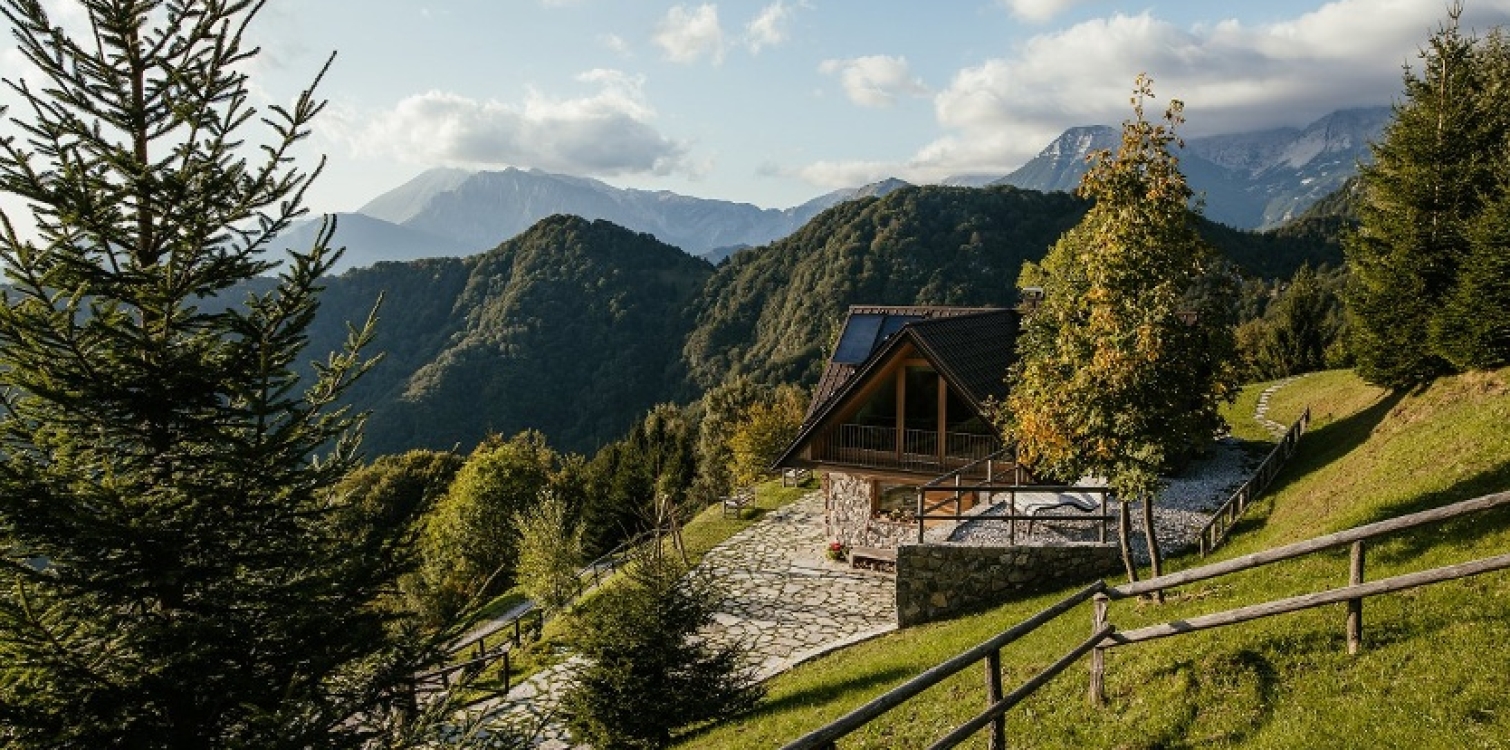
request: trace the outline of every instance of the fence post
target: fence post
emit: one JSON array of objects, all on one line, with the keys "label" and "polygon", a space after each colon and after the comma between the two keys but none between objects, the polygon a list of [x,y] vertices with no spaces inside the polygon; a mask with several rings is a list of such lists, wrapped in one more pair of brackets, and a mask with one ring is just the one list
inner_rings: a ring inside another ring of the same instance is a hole
[{"label": "fence post", "polygon": [[1098,526],[1098,537],[1099,543],[1104,545],[1107,541],[1108,509],[1107,492],[1100,492],[1100,500],[1099,507],[1102,518]]},{"label": "fence post", "polygon": [[1124,563],[1132,580],[1136,580],[1137,575],[1130,546],[1131,529],[1130,512],[1127,502],[1119,497],[1118,501],[1119,509],[1118,528],[1119,542]]},{"label": "fence post", "polygon": [[[1090,704],[1095,707],[1103,707],[1106,701],[1104,686],[1104,648],[1098,645],[1090,654],[1090,683],[1088,697]],[[1105,593],[1097,593],[1093,598],[1093,616],[1092,633],[1099,632],[1105,624],[1106,620],[1109,598]]]},{"label": "fence post", "polygon": [[1008,510],[1010,518],[1009,523],[1009,546],[1016,546],[1017,542],[1016,535],[1016,517],[1017,513],[1016,504],[1016,489],[1009,489],[1009,508]]},{"label": "fence post", "polygon": [[[1003,696],[1000,654],[1000,649],[994,649],[988,653],[985,661],[986,669],[987,693],[987,706],[988,710],[1001,701]],[[990,750],[1006,750],[1005,733],[1006,719],[1004,711],[992,719],[992,728],[988,746]]]},{"label": "fence post", "polygon": [[[1356,655],[1361,647],[1363,598],[1355,598],[1347,601],[1346,633],[1347,637],[1347,650],[1350,655]],[[1364,542],[1360,540],[1352,543],[1350,553],[1350,568],[1349,583],[1356,586],[1362,584],[1364,579],[1364,565],[1365,559]]]}]

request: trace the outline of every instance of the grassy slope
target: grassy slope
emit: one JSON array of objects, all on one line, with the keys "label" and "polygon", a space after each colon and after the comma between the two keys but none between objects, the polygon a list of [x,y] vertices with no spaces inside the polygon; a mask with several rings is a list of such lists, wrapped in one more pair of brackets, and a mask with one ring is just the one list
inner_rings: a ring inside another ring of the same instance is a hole
[{"label": "grassy slope", "polygon": [[[1085,704],[1086,670],[1076,667],[1013,711],[1008,724],[1011,747],[1053,748],[1312,747],[1510,748],[1510,708],[1504,699],[1510,672],[1510,574],[1497,573],[1369,600],[1365,605],[1364,651],[1352,658],[1344,650],[1340,605],[1115,650],[1107,656],[1108,709],[1094,711]],[[1211,559],[1220,559],[1510,487],[1510,369],[1447,380],[1418,394],[1389,395],[1342,371],[1312,375],[1279,391],[1271,401],[1270,418],[1289,424],[1310,404],[1313,428],[1269,497],[1254,507],[1230,543]],[[774,747],[786,742],[1045,607],[1063,592],[1015,603],[957,620],[908,630],[831,655],[773,680],[765,704],[745,720],[713,728],[686,739],[684,746],[702,748]],[[1346,551],[1323,554],[1185,588],[1164,605],[1114,602],[1110,620],[1125,629],[1345,584]],[[1367,577],[1372,579],[1510,551],[1510,512],[1503,511],[1424,529],[1369,546]],[[924,747],[984,704],[981,673],[971,668],[841,744],[845,748]],[[1089,630],[1089,612],[1080,610],[1003,652],[1009,688],[1060,655]],[[1260,435],[1243,427],[1256,397],[1256,386],[1235,407],[1230,418],[1248,440]],[[1173,559],[1173,568],[1197,566],[1199,558]]]}]

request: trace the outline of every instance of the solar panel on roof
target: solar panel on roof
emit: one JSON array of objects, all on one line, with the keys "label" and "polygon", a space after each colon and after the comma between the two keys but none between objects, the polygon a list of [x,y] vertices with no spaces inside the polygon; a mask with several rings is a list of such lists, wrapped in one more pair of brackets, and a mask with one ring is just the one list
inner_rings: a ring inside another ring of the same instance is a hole
[{"label": "solar panel on roof", "polygon": [[838,364],[859,364],[869,356],[877,340],[877,336],[887,316],[872,314],[856,314],[848,317],[846,324],[835,350],[832,361]]},{"label": "solar panel on roof", "polygon": [[835,351],[832,361],[837,364],[857,365],[869,358],[876,348],[908,323],[922,319],[921,316],[862,313],[850,315]]},{"label": "solar panel on roof", "polygon": [[902,327],[911,322],[922,319],[918,316],[887,315],[877,338],[877,342],[883,342],[902,328]]}]

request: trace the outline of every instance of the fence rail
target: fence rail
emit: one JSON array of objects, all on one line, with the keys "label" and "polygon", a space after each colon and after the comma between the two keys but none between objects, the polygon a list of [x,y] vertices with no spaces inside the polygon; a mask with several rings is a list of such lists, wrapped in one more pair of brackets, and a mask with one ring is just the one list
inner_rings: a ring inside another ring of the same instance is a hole
[{"label": "fence rail", "polygon": [[1266,489],[1283,466],[1293,454],[1300,438],[1308,428],[1311,410],[1307,408],[1302,415],[1286,432],[1279,442],[1264,459],[1251,478],[1237,489],[1202,528],[1198,536],[1200,555],[1205,556],[1219,546],[1240,519],[1249,505]]},{"label": "fence rail", "polygon": [[784,746],[781,750],[820,750],[834,747],[835,742],[943,680],[999,652],[1003,648],[1092,598],[1106,588],[1104,582],[1098,582],[1063,599],[1046,609],[990,639],[928,670],[835,721]]},{"label": "fence rail", "polygon": [[[953,748],[987,727],[992,727],[987,747],[997,750],[1005,748],[1005,713],[1082,657],[1089,653],[1090,699],[1096,706],[1104,704],[1105,650],[1162,637],[1170,637],[1334,603],[1348,604],[1346,627],[1349,653],[1356,653],[1362,638],[1362,602],[1364,598],[1510,568],[1510,553],[1363,583],[1363,544],[1369,539],[1499,507],[1510,507],[1510,492],[1502,492],[1355,528],[1189,570],[1114,587],[1100,580],[990,639],[921,674],[834,721],[785,745],[781,750],[834,750],[839,740],[951,676],[982,661],[986,670],[986,710],[947,734],[930,747]],[[1226,575],[1351,544],[1348,586],[1120,632],[1108,619],[1109,602]],[[1092,635],[1008,695],[1001,694],[1000,649],[1074,610],[1089,599],[1092,603]]]},{"label": "fence rail", "polygon": [[[494,663],[500,663],[501,693],[507,693],[512,686],[511,651],[523,645],[529,637],[539,638],[544,626],[545,613],[537,607],[531,606],[501,621],[486,631],[464,639],[451,646],[447,653],[449,659],[461,659],[416,676],[415,681],[421,690],[437,691],[450,689],[457,680],[475,676]],[[630,551],[654,536],[653,532],[643,532],[621,543],[608,552],[578,570],[574,591],[568,602],[575,600],[619,570]],[[501,633],[504,638],[489,645],[488,640]]]}]

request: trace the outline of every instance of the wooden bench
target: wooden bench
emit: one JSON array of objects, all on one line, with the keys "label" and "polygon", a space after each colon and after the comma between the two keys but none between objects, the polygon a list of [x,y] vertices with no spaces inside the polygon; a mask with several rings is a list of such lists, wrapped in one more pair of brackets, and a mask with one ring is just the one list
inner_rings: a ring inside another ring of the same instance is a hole
[{"label": "wooden bench", "polygon": [[812,477],[812,470],[805,468],[789,468],[782,471],[782,482],[783,486],[798,486]]},{"label": "wooden bench", "polygon": [[732,494],[722,498],[723,517],[727,518],[731,515],[737,518],[741,516],[744,509],[752,505],[755,499],[754,489],[750,487],[738,489]]},{"label": "wooden bench", "polygon": [[856,546],[850,548],[848,557],[851,567],[887,571],[895,571],[897,552],[895,548],[880,548]]}]

